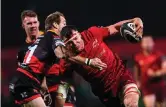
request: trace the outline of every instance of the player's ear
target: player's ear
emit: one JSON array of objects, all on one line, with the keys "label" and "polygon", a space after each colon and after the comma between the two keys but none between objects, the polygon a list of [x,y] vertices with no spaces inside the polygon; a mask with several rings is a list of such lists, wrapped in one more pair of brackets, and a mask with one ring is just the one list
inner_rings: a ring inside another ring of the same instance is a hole
[{"label": "player's ear", "polygon": [[54,28],[58,28],[58,24],[55,22],[54,21],[53,26]]},{"label": "player's ear", "polygon": [[22,21],[22,26],[23,30],[25,27]]},{"label": "player's ear", "polygon": [[40,26],[40,22],[38,21],[39,26]]}]

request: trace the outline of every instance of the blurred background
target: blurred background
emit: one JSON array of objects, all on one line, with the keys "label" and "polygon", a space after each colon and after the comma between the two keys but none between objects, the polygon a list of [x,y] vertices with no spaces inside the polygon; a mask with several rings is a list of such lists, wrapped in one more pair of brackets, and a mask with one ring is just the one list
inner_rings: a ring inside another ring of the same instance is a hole
[{"label": "blurred background", "polygon": [[[16,55],[20,47],[24,42],[26,35],[21,25],[21,20],[20,16],[22,11],[28,9],[34,10],[38,15],[40,23],[40,29],[44,31],[44,21],[47,15],[53,12],[58,11],[62,12],[65,16],[68,24],[76,25],[79,29],[81,31],[91,26],[106,26],[118,22],[118,21],[135,17],[139,17],[143,20],[144,24],[144,35],[152,35],[156,43],[155,48],[156,48],[166,54],[166,29],[166,9],[164,0],[157,1],[147,0],[23,0],[19,1],[11,0],[2,0],[2,19],[1,40],[2,40],[1,44],[2,48],[1,59],[2,63],[1,70],[2,77],[1,78],[1,93],[2,107],[13,107],[8,90],[8,84],[12,76],[15,72],[17,66],[16,59]],[[127,66],[130,71],[133,72],[133,61],[132,56],[136,53],[140,51],[140,44],[131,44],[126,41],[119,35],[112,37],[108,38],[106,41],[110,48],[115,52],[119,54],[122,59],[127,60]],[[78,107],[102,107],[102,106],[97,97],[94,96],[91,91],[87,90],[90,86],[83,80],[83,84],[78,86],[76,89],[77,101],[79,102],[77,103]],[[144,107],[143,106],[142,102],[140,106],[140,107]]]}]

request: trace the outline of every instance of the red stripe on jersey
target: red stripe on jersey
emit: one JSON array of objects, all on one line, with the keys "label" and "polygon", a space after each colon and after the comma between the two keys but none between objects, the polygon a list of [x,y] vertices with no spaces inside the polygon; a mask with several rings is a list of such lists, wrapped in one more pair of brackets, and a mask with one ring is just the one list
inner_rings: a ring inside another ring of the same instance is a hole
[{"label": "red stripe on jersey", "polygon": [[25,70],[21,68],[17,68],[18,71],[23,73],[29,77],[33,80],[35,80],[39,85],[40,83],[40,81],[32,75],[32,74]]},{"label": "red stripe on jersey", "polygon": [[48,76],[49,75],[53,74],[58,76],[60,72],[60,65],[59,64],[55,64],[51,66],[47,72]]},{"label": "red stripe on jersey", "polygon": [[44,71],[44,67],[45,63],[40,61],[39,60],[38,58],[33,55],[32,56],[28,63],[26,63],[27,58],[29,54],[29,53],[25,56],[24,60],[24,64],[25,63],[31,68],[33,72],[38,73],[42,73]]},{"label": "red stripe on jersey", "polygon": [[56,92],[58,88],[58,85],[56,85],[48,87],[49,92]]}]

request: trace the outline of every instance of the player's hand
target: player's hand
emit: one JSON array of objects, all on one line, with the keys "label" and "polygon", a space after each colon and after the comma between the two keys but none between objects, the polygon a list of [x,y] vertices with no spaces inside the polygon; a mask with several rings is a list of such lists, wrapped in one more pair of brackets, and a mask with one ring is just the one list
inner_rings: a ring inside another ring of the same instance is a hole
[{"label": "player's hand", "polygon": [[46,107],[50,107],[52,102],[52,99],[50,93],[47,91],[41,91],[41,94],[44,101],[46,105]]},{"label": "player's hand", "polygon": [[125,95],[124,102],[125,107],[138,107],[139,95],[140,94],[134,93],[127,93],[129,94]]},{"label": "player's hand", "polygon": [[155,75],[155,74],[150,68],[147,72],[147,75],[150,77],[154,77]]},{"label": "player's hand", "polygon": [[106,69],[107,68],[107,64],[103,63],[99,58],[94,58],[92,59],[91,60],[90,66],[92,67],[97,68],[100,70]]},{"label": "player's hand", "polygon": [[143,23],[141,19],[139,18],[134,18],[133,23],[135,24],[136,28],[136,29],[135,33],[142,38],[143,32]]}]

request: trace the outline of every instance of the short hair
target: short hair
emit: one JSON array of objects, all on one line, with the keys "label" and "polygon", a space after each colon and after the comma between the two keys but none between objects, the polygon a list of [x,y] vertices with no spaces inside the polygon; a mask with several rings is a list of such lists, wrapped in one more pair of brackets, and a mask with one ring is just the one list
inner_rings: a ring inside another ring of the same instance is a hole
[{"label": "short hair", "polygon": [[49,15],[47,17],[45,21],[45,29],[47,30],[51,28],[54,22],[58,24],[60,23],[60,16],[64,17],[64,16],[61,12],[57,11],[53,13],[52,13]]},{"label": "short hair", "polygon": [[63,27],[60,34],[61,38],[64,39],[64,38],[69,39],[71,38],[72,33],[73,29],[74,31],[78,31],[78,29],[73,25],[68,25],[64,27]]},{"label": "short hair", "polygon": [[31,17],[37,17],[37,15],[34,11],[30,10],[24,10],[21,14],[21,20],[23,21],[25,17],[28,17],[26,16]]},{"label": "short hair", "polygon": [[[151,38],[153,40],[155,39],[151,36],[153,35],[143,35],[142,39],[147,38]],[[141,41],[142,43],[142,40]]]}]

